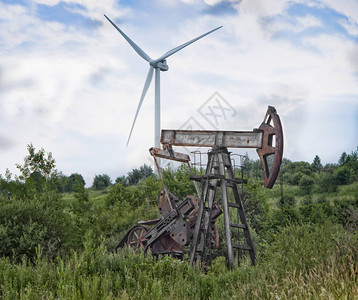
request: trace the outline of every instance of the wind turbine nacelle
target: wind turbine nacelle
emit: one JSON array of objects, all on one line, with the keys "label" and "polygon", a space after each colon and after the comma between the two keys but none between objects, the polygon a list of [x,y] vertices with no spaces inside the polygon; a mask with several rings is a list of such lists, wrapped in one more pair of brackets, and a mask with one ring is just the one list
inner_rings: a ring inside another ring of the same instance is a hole
[{"label": "wind turbine nacelle", "polygon": [[168,71],[169,67],[167,64],[166,60],[162,60],[164,61],[158,61],[160,62],[155,61],[151,61],[150,64],[151,66],[155,68],[159,68],[162,71]]}]

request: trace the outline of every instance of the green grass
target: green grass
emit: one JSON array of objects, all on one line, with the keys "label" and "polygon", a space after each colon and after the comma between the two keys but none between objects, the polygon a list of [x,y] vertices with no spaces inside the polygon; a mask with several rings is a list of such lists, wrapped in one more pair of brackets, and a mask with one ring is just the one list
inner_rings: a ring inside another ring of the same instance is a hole
[{"label": "green grass", "polygon": [[[90,188],[89,188],[85,190],[87,191],[89,195],[89,199],[92,204],[96,206],[103,206],[105,203],[105,199],[108,192],[108,188],[107,188],[103,190],[97,190]],[[64,201],[66,205],[70,205],[74,203],[76,200],[75,196],[75,192],[72,192],[68,193],[62,193],[62,201]]]},{"label": "green grass", "polygon": [[92,204],[96,207],[100,207],[105,205],[105,199],[107,195],[108,191],[108,188],[101,190],[88,189],[89,195],[89,199]]},{"label": "green grass", "polygon": [[[316,215],[308,216],[309,209],[302,211],[301,225],[291,225],[281,228],[281,222],[262,224],[264,226],[276,226],[264,229],[265,234],[253,233],[258,258],[256,267],[251,266],[249,261],[242,261],[240,267],[230,272],[226,267],[224,257],[216,257],[212,265],[203,270],[189,264],[187,256],[182,262],[168,257],[158,260],[150,255],[145,255],[125,249],[115,254],[110,252],[130,227],[140,220],[152,219],[158,216],[155,196],[145,193],[139,197],[117,199],[110,206],[106,200],[109,190],[99,191],[88,189],[90,206],[77,200],[74,193],[65,193],[61,199],[64,203],[66,213],[83,229],[80,247],[49,260],[45,259],[46,244],[36,250],[37,256],[31,260],[25,257],[16,263],[7,258],[0,258],[0,299],[246,299],[358,299],[358,232],[344,230],[334,218],[330,219],[333,223],[325,222],[324,217],[317,222]],[[324,196],[331,204],[338,201],[357,199],[358,191],[358,183],[345,186],[340,186],[336,193],[326,194],[315,193],[311,195],[313,202]],[[277,210],[276,205],[280,198],[280,186],[276,185],[272,190],[253,189],[252,205],[268,199],[270,211]],[[298,207],[305,197],[298,195],[298,188],[284,185],[284,193],[296,195]],[[322,213],[318,209],[320,205],[315,205],[316,213]],[[23,207],[20,199],[18,207]],[[280,218],[280,214],[270,218]],[[223,222],[219,218],[218,226]]]},{"label": "green grass", "polygon": [[356,182],[349,185],[344,185],[338,186],[338,195],[340,196],[344,196],[353,197],[358,195],[358,182]]},{"label": "green grass", "polygon": [[191,265],[186,261],[181,261],[166,257],[158,261],[150,255],[145,255],[125,249],[116,254],[107,253],[104,247],[94,247],[89,240],[85,243],[85,249],[81,252],[71,252],[68,256],[50,261],[42,259],[40,248],[35,263],[31,265],[25,258],[21,263],[15,264],[4,258],[0,259],[0,299],[7,299],[354,299],[358,297],[358,236],[344,231],[339,226],[327,223],[319,226],[308,225],[288,227],[278,234],[273,241],[260,256],[256,267],[252,267],[247,261],[231,272],[226,269],[221,258],[217,259],[212,268],[205,272]]}]

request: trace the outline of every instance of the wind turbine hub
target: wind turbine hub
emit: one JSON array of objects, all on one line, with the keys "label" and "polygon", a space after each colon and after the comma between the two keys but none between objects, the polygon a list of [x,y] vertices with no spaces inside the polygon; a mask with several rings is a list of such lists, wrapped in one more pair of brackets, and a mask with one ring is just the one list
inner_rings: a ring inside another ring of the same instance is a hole
[{"label": "wind turbine hub", "polygon": [[165,59],[161,61],[158,61],[160,62],[154,60],[149,62],[150,65],[155,68],[159,68],[162,71],[168,71],[169,67],[167,64],[166,60]]}]

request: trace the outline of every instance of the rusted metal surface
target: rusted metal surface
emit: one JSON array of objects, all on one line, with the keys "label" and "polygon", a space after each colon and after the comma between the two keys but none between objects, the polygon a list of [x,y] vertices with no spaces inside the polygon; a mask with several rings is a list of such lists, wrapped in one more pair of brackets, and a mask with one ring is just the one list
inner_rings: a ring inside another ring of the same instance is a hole
[{"label": "rusted metal surface", "polygon": [[148,232],[148,228],[142,225],[138,225],[131,229],[131,230],[128,236],[128,245],[133,248],[136,249],[138,249],[145,250],[147,245],[147,240],[145,237],[146,233]]},{"label": "rusted metal surface", "polygon": [[162,145],[183,146],[190,146],[211,147],[215,145],[227,147],[232,148],[257,148],[261,147],[262,143],[262,131],[251,131],[253,132],[245,131],[202,131],[180,130],[162,130],[161,141]]},{"label": "rusted metal surface", "polygon": [[164,149],[154,148],[150,148],[150,150],[149,150],[152,156],[155,157],[167,159],[176,161],[184,163],[186,163],[190,161],[190,159],[189,155],[176,152],[175,152],[169,147],[165,146]]},{"label": "rusted metal surface", "polygon": [[[154,151],[152,150],[155,148],[150,148],[149,151],[150,153],[153,157],[158,173],[160,179],[164,189],[164,191],[167,197],[170,198],[169,195],[166,185],[164,181],[164,180],[160,167],[159,163]],[[174,207],[174,202],[173,204],[171,200],[169,200],[169,204],[171,209],[175,208]]]},{"label": "rusted metal surface", "polygon": [[[161,254],[169,254],[179,256],[183,254],[182,248],[190,243],[192,238],[197,216],[197,212],[199,205],[199,199],[192,195],[187,196],[185,200],[181,201],[168,191],[169,199],[164,191],[158,193],[158,208],[161,218],[147,221],[139,221],[137,225],[131,228],[125,236],[117,246],[116,249],[120,248],[126,245],[134,249],[151,250],[152,254],[156,255]],[[217,248],[219,239],[218,232],[215,222],[217,218],[222,212],[220,205],[216,204],[215,209],[210,220],[210,232],[207,243],[210,243],[213,248]],[[171,203],[174,203],[174,209],[171,208]],[[145,226],[147,225],[154,225],[153,227]]]},{"label": "rusted metal surface", "polygon": [[173,146],[180,146],[211,147],[215,146],[231,148],[256,148],[261,162],[264,185],[267,188],[272,188],[277,178],[282,160],[283,154],[283,132],[280,119],[274,107],[269,106],[264,119],[259,128],[252,131],[218,131],[162,130],[161,141],[165,153],[169,153],[167,148]]},{"label": "rusted metal surface", "polygon": [[166,149],[173,146],[180,146],[211,147],[215,146],[231,148],[256,148],[261,162],[264,185],[267,188],[272,188],[277,178],[282,160],[283,152],[283,132],[280,119],[274,107],[269,106],[264,119],[259,128],[252,131],[214,131],[168,130],[162,130],[161,142],[164,148],[163,152],[170,153]]},{"label": "rusted metal surface", "polygon": [[264,186],[267,188],[272,188],[276,180],[279,173],[283,155],[283,132],[281,122],[275,108],[271,106],[269,106],[263,122],[258,129],[263,131],[263,142],[261,147],[257,151],[258,155],[259,155],[262,168],[262,172],[264,181]]},{"label": "rusted metal surface", "polygon": [[[224,220],[224,236],[226,244],[227,265],[232,270],[235,265],[235,252],[239,252],[237,245],[239,245],[240,250],[247,250],[254,265],[256,256],[251,236],[244,211],[243,203],[238,189],[234,171],[231,164],[230,153],[226,147],[214,146],[208,153],[208,161],[205,175],[201,176],[194,176],[195,180],[201,179],[203,187],[202,197],[199,206],[195,229],[189,257],[191,262],[200,264],[204,261],[208,247],[207,236],[215,232],[217,228],[208,222],[209,218],[215,217],[215,203],[213,202],[219,190]],[[235,237],[232,231],[232,228],[236,232]],[[229,189],[231,189],[231,197],[229,197]],[[198,225],[203,223],[203,227]],[[216,241],[213,236],[212,240]]]}]

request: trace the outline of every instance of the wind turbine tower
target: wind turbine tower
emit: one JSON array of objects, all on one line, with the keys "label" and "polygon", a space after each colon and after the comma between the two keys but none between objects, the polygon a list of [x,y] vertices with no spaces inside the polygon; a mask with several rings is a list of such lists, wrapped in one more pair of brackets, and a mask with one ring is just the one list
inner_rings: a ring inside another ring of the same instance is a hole
[{"label": "wind turbine tower", "polygon": [[168,71],[169,68],[165,59],[189,45],[209,34],[221,28],[222,26],[216,28],[193,39],[168,51],[158,58],[156,59],[152,59],[136,44],[132,40],[113,22],[105,15],[105,17],[118,31],[127,41],[136,52],[140,56],[149,63],[149,68],[148,72],[139,102],[136,112],[129,135],[127,142],[127,147],[130,140],[139,112],[148,89],[151,83],[153,77],[153,73],[155,69],[155,104],[154,137],[154,144],[156,148],[160,147],[160,82],[160,71]]}]

